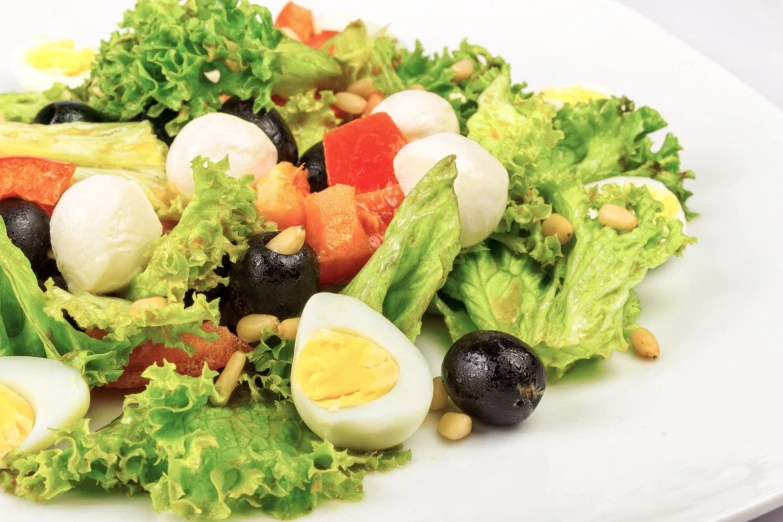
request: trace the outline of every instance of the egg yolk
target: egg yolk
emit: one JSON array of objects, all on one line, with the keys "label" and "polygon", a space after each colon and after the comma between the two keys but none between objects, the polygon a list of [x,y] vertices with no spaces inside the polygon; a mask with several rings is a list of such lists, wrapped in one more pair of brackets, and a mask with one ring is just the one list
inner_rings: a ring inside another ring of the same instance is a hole
[{"label": "egg yolk", "polygon": [[351,407],[374,401],[389,392],[396,384],[399,378],[399,368],[389,352],[369,340],[347,333],[324,329],[315,333],[306,344],[299,355],[295,377],[306,396],[320,407],[331,410]]},{"label": "egg yolk", "polygon": [[0,457],[21,445],[29,435],[35,423],[35,414],[31,405],[19,395],[4,385],[0,384]]},{"label": "egg yolk", "polygon": [[40,44],[26,52],[26,62],[37,70],[58,70],[67,76],[79,76],[89,72],[96,51],[88,48],[76,50],[74,40],[62,40]]},{"label": "egg yolk", "polygon": [[578,87],[561,87],[559,88],[551,88],[542,90],[541,93],[545,100],[550,101],[557,101],[563,104],[569,104],[574,105],[581,102],[587,102],[595,100],[606,99],[605,95],[599,92]]},{"label": "egg yolk", "polygon": [[664,209],[658,214],[670,219],[678,219],[678,215],[681,211],[681,207],[678,199],[673,193],[667,190],[666,191],[655,189],[650,189],[648,186],[651,195],[654,199],[660,202],[664,205]]}]

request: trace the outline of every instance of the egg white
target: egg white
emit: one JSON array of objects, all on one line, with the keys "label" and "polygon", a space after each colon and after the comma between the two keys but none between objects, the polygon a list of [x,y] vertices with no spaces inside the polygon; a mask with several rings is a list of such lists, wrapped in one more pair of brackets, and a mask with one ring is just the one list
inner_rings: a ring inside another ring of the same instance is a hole
[{"label": "egg white", "polygon": [[49,41],[48,39],[38,39],[18,49],[11,54],[9,68],[12,76],[22,89],[27,92],[42,92],[48,90],[56,83],[61,83],[70,88],[75,88],[81,86],[89,76],[90,72],[88,71],[80,75],[71,76],[59,73],[55,70],[43,70],[35,68],[28,63],[26,57],[28,51],[40,45]]},{"label": "egg white", "polygon": [[665,194],[677,202],[678,209],[674,216],[683,223],[683,232],[686,232],[687,220],[683,208],[675,194],[670,190],[660,181],[645,177],[629,176],[617,176],[586,184],[584,188],[589,189],[595,187],[601,187],[612,184],[623,186],[630,185],[638,187],[644,186],[648,188],[652,197],[661,202],[661,194]]},{"label": "egg white", "polygon": [[88,386],[78,371],[56,360],[22,356],[0,357],[0,383],[8,387],[30,403],[36,415],[33,428],[28,436],[18,449],[27,453],[34,453],[45,449],[54,444],[57,436],[50,430],[64,429],[85,416],[90,404],[90,394]]},{"label": "egg white", "polygon": [[[411,436],[421,425],[429,409],[433,392],[432,378],[427,362],[419,350],[397,327],[382,315],[357,299],[337,294],[321,293],[313,296],[308,302],[303,312],[298,331],[293,359],[291,386],[294,403],[302,419],[313,432],[338,447],[370,451],[390,448],[401,443]],[[345,332],[369,340],[387,351],[399,367],[399,379],[389,392],[375,400],[355,406],[336,410],[328,410],[317,405],[306,395],[296,378],[299,356],[312,335],[323,329]]]}]

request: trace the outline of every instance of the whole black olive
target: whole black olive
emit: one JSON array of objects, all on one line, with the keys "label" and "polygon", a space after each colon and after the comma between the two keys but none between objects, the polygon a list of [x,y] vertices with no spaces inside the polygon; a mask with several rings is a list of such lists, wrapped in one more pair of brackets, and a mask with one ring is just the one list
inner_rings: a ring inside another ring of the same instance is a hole
[{"label": "whole black olive", "polygon": [[150,121],[154,133],[158,139],[170,146],[175,138],[170,136],[165,129],[166,125],[178,116],[178,112],[167,108],[158,116],[153,118],[148,116],[145,112],[135,117],[132,121]]},{"label": "whole black olive", "polygon": [[289,162],[296,165],[298,161],[298,149],[294,135],[288,125],[276,109],[267,110],[263,109],[256,114],[253,110],[254,100],[242,100],[237,97],[232,97],[222,105],[220,112],[236,116],[256,125],[268,136],[275,146],[278,152],[278,162]]},{"label": "whole black olive", "polygon": [[519,423],[529,417],[539,403],[546,388],[546,373],[542,362],[529,346],[515,337],[501,332],[491,331],[477,331],[464,336],[451,346],[442,363],[442,381],[449,395],[457,406],[467,414],[488,424],[507,425]]},{"label": "whole black olive", "polygon": [[311,192],[319,192],[324,190],[329,187],[325,159],[324,147],[323,142],[319,142],[306,151],[301,157],[300,162],[308,171],[308,181],[310,186]]},{"label": "whole black olive", "polygon": [[34,271],[40,269],[48,261],[48,253],[51,249],[50,230],[50,218],[44,210],[34,203],[17,198],[11,198],[0,201],[0,216],[4,220],[8,237],[16,247],[20,249],[29,260]]},{"label": "whole black olive", "polygon": [[105,116],[95,109],[84,103],[73,101],[57,101],[47,105],[41,109],[35,117],[32,123],[48,125],[78,122],[97,123],[102,123],[107,121]]},{"label": "whole black olive", "polygon": [[266,232],[250,238],[247,251],[232,268],[230,277],[228,293],[230,302],[238,317],[254,314],[268,314],[276,316],[281,320],[299,316],[309,298],[318,291],[318,265],[315,253],[307,244],[297,253],[290,255],[283,255],[269,249],[265,246],[279,232]]}]

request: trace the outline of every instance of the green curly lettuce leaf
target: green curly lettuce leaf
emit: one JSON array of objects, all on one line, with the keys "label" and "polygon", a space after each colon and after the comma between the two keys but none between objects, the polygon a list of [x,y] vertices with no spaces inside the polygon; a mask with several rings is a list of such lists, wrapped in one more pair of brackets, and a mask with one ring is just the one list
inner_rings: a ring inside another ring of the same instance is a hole
[{"label": "green curly lettuce leaf", "polygon": [[[684,235],[681,221],[656,215],[662,208],[645,187],[628,187],[608,186],[602,190],[585,191],[581,182],[565,175],[542,175],[539,186],[556,211],[570,220],[574,226],[575,238],[569,251],[551,267],[544,268],[529,256],[521,256],[496,243],[488,250],[461,255],[444,287],[444,294],[461,304],[476,328],[499,330],[515,335],[532,346],[554,378],[560,377],[578,360],[609,357],[612,352],[627,350],[627,338],[640,313],[639,302],[632,290],[650,270],[662,264],[673,255],[678,255],[695,240]],[[632,231],[619,233],[598,223],[591,215],[605,203],[620,204],[636,214],[640,225]],[[450,326],[454,337],[462,332]],[[459,308],[453,308],[451,314],[459,314]]]},{"label": "green curly lettuce leaf", "polygon": [[453,185],[457,175],[456,156],[448,156],[433,167],[406,197],[386,232],[382,244],[342,293],[359,299],[381,313],[398,327],[409,339],[414,340],[420,333],[423,315],[452,268],[453,262],[460,250],[460,236],[459,211]]},{"label": "green curly lettuce leaf", "polygon": [[35,117],[42,108],[50,103],[57,101],[72,100],[78,98],[68,87],[61,83],[57,83],[49,89],[40,93],[19,93],[13,92],[0,94],[0,122],[5,121],[25,123],[32,123]]},{"label": "green curly lettuce leaf", "polygon": [[684,185],[685,180],[695,178],[693,171],[681,171],[679,153],[681,147],[677,138],[668,133],[659,149],[655,152],[649,134],[666,127],[666,123],[658,112],[648,107],[635,108],[634,103],[626,98],[613,97],[574,105],[567,104],[558,113],[554,123],[556,129],[563,131],[564,139],[555,147],[553,169],[578,174],[585,184],[619,175],[650,177],[661,182],[678,197],[689,219],[697,215],[687,209],[687,201],[692,194]]},{"label": "green curly lettuce leaf", "polygon": [[214,382],[216,372],[205,369],[201,377],[178,376],[173,365],[149,367],[143,375],[151,380],[144,392],[126,397],[122,416],[108,426],[96,432],[90,432],[86,419],[58,434],[62,448],[51,449],[32,455],[12,451],[3,461],[7,469],[0,469],[0,486],[7,492],[35,501],[50,500],[81,486],[96,486],[109,491],[132,495],[147,492],[157,512],[170,511],[184,518],[221,520],[252,507],[278,519],[290,519],[307,513],[328,499],[357,500],[363,497],[362,481],[367,472],[388,470],[406,464],[411,458],[410,452],[398,450],[370,453],[363,453],[338,450],[309,431],[299,417],[291,400],[277,401],[266,398],[253,399],[239,390],[228,407],[211,407],[207,401],[216,393]]},{"label": "green curly lettuce leaf", "polygon": [[[134,9],[126,12],[118,30],[102,43],[93,65],[87,90],[90,104],[112,118],[128,121],[142,113],[154,118],[168,108],[179,114],[165,126],[169,135],[174,137],[187,122],[199,116],[219,110],[221,94],[255,100],[254,111],[272,107],[271,94],[290,95],[317,87],[320,83],[343,74],[339,63],[327,54],[283,37],[282,33],[274,28],[272,18],[267,9],[244,0],[190,0],[184,3],[177,0],[138,0]],[[221,74],[215,84],[204,75],[215,71]]]},{"label": "green curly lettuce leaf", "polygon": [[209,341],[217,340],[218,334],[209,334],[202,329],[202,324],[207,320],[219,325],[218,301],[208,302],[203,294],[196,294],[191,305],[187,308],[181,303],[170,303],[165,306],[144,308],[140,314],[132,315],[130,311],[131,302],[123,299],[86,294],[74,295],[55,286],[51,280],[46,283],[46,300],[44,310],[53,318],[64,320],[64,312],[83,330],[100,329],[107,333],[103,340],[119,341],[142,338],[153,343],[160,343],[170,348],[179,348],[192,354],[192,347],[180,337],[184,334],[192,334]]},{"label": "green curly lettuce leaf", "polygon": [[[463,134],[467,134],[467,120],[478,110],[478,98],[491,83],[502,73],[508,73],[510,67],[501,57],[492,55],[487,49],[477,45],[472,45],[466,41],[461,42],[459,48],[452,50],[444,49],[441,54],[436,53],[427,56],[420,42],[417,41],[414,50],[401,50],[396,71],[405,88],[418,84],[448,100],[452,105],[457,114]],[[454,63],[466,59],[473,63],[474,73],[467,79],[458,83],[452,80],[455,73],[451,68]],[[522,94],[525,83],[511,86],[512,95]]]},{"label": "green curly lettuce leaf", "polygon": [[527,254],[544,265],[552,264],[561,254],[561,246],[556,237],[544,237],[541,231],[542,221],[551,215],[552,209],[539,193],[534,184],[537,174],[549,168],[553,149],[564,134],[552,128],[556,110],[539,96],[525,97],[513,91],[508,71],[502,71],[478,98],[478,109],[467,122],[468,137],[481,145],[501,161],[509,173],[509,199],[503,218],[491,239],[501,242],[518,254]]},{"label": "green curly lettuce leaf", "polygon": [[198,157],[192,162],[195,184],[195,195],[183,212],[179,222],[172,231],[153,242],[149,249],[149,260],[144,271],[134,278],[128,287],[126,297],[131,300],[154,296],[166,296],[170,302],[182,303],[188,288],[204,293],[220,284],[227,285],[228,279],[217,274],[225,256],[235,263],[247,247],[246,238],[264,230],[263,219],[257,215],[255,205],[255,192],[248,184],[253,180],[251,175],[238,180],[226,175],[230,165],[227,157],[217,163]]},{"label": "green curly lettuce leaf", "polygon": [[91,387],[114,381],[119,378],[133,348],[144,340],[141,335],[130,335],[123,339],[94,339],[70,325],[62,316],[49,316],[45,310],[46,298],[26,257],[8,238],[4,221],[0,218],[0,356],[31,356],[60,360],[80,371]]},{"label": "green curly lettuce leaf", "polygon": [[342,31],[323,44],[323,49],[329,49],[343,67],[347,85],[361,78],[369,77],[373,79],[375,87],[380,90],[387,96],[403,90],[405,86],[394,70],[394,63],[398,53],[396,47],[396,40],[383,34],[370,35],[365,25],[360,19],[349,25]]},{"label": "green curly lettuce leaf", "polygon": [[292,131],[300,151],[304,152],[317,143],[323,140],[325,134],[339,126],[341,122],[335,115],[331,108],[336,102],[334,93],[330,91],[322,91],[318,93],[315,89],[304,93],[298,94],[289,98],[284,106],[277,109]]}]

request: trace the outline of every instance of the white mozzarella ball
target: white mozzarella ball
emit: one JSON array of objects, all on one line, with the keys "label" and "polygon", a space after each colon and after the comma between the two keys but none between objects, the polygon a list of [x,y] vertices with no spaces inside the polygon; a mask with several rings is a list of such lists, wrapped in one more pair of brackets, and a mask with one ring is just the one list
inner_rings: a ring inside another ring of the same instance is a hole
[{"label": "white mozzarella ball", "polygon": [[322,293],[313,296],[304,308],[296,338],[291,378],[292,396],[298,413],[313,432],[338,447],[367,451],[386,449],[402,443],[420,427],[426,416],[432,400],[433,382],[429,366],[420,351],[393,323],[358,299],[338,294]]},{"label": "white mozzarella ball", "polygon": [[145,252],[150,243],[162,235],[162,226],[149,200],[136,182],[115,175],[96,175],[75,184],[64,193],[53,212],[50,225],[52,248],[59,268],[71,291],[101,294],[112,292],[123,288],[143,269]]},{"label": "white mozzarella ball", "polygon": [[201,156],[214,161],[220,161],[228,154],[230,169],[227,174],[238,179],[247,174],[252,174],[257,178],[264,176],[277,164],[278,156],[277,150],[273,142],[258,126],[232,115],[221,113],[212,113],[198,117],[188,123],[176,137],[171,146],[166,160],[166,172],[169,180],[179,192],[188,197],[192,197],[196,191],[191,164],[196,157]]},{"label": "white mozzarella ball", "polygon": [[372,112],[386,112],[409,141],[415,141],[439,133],[459,133],[460,129],[457,115],[450,103],[446,100],[434,93],[420,90],[407,90],[393,94],[381,102]]},{"label": "white mozzarella ball", "polygon": [[461,243],[463,247],[469,247],[486,239],[498,225],[504,213],[507,204],[509,180],[507,171],[496,158],[476,142],[458,134],[442,132],[408,144],[399,151],[394,160],[395,175],[406,196],[436,163],[448,155],[456,155],[456,163],[458,174],[454,184],[459,206],[461,229]]}]

